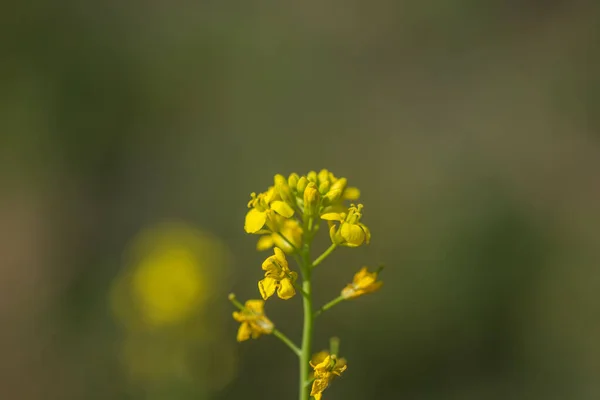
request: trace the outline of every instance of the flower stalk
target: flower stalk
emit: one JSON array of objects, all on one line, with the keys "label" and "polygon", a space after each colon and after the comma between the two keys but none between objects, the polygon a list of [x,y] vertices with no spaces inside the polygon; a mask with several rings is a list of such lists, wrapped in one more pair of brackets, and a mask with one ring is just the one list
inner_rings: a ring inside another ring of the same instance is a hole
[{"label": "flower stalk", "polygon": [[[303,279],[302,290],[307,295],[303,297],[303,309],[304,317],[302,337],[302,344],[299,367],[300,369],[299,383],[305,382],[309,379],[310,373],[310,367],[309,363],[312,353],[311,346],[312,348],[313,323],[314,321],[312,313],[312,300],[311,277],[311,269],[307,261],[303,266]],[[308,400],[310,391],[308,386],[300,384],[300,400]]]},{"label": "flower stalk", "polygon": [[316,259],[312,262],[311,268],[314,268],[320,264],[337,248],[337,244],[333,243],[329,248]]},{"label": "flower stalk", "polygon": [[324,312],[328,310],[346,299],[341,295],[334,299],[324,305],[317,310],[314,314],[314,318],[318,317],[319,316]]}]

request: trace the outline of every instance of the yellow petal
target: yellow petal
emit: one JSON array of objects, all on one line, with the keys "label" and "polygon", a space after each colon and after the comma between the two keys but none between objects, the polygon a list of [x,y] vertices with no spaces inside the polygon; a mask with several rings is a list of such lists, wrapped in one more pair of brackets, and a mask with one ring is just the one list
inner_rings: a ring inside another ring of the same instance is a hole
[{"label": "yellow petal", "polygon": [[278,270],[276,263],[277,263],[277,258],[274,256],[268,256],[262,264],[262,269],[266,271],[273,270]]},{"label": "yellow petal", "polygon": [[280,215],[286,218],[289,218],[293,216],[294,212],[293,208],[289,205],[286,203],[282,201],[273,201],[271,204],[271,208]]},{"label": "yellow petal", "polygon": [[330,213],[326,213],[322,215],[321,214],[321,219],[327,220],[330,221],[342,221],[343,218],[342,217],[340,213],[337,213],[334,212]]},{"label": "yellow petal", "polygon": [[324,358],[322,362],[318,364],[314,367],[315,371],[320,370],[328,370],[331,363],[331,357],[329,354],[328,356]]},{"label": "yellow petal", "polygon": [[259,231],[264,225],[266,221],[267,216],[267,212],[262,212],[254,208],[253,207],[246,215],[244,228],[247,233],[255,233]]},{"label": "yellow petal", "polygon": [[295,295],[295,290],[293,285],[290,279],[284,279],[279,282],[281,283],[280,284],[277,293],[280,298],[285,300],[289,299]]},{"label": "yellow petal", "polygon": [[374,283],[368,287],[368,292],[371,293],[372,293],[378,290],[382,287],[383,283],[383,281],[379,281]]},{"label": "yellow petal", "polygon": [[370,274],[368,274],[362,277],[358,283],[359,286],[363,288],[367,287],[375,283],[376,279],[376,274],[372,273]]},{"label": "yellow petal", "polygon": [[345,223],[341,224],[340,232],[341,236],[346,240],[348,246],[353,247],[360,246],[364,242],[365,238],[365,233],[361,227],[355,224]]},{"label": "yellow petal", "polygon": [[335,224],[331,224],[330,226],[329,233],[330,238],[332,242],[338,245],[342,243],[343,243],[344,239],[340,236],[338,234],[338,230],[336,225]]},{"label": "yellow petal", "polygon": [[330,355],[329,352],[330,351],[324,350],[314,354],[311,359],[311,363],[314,365],[317,365],[321,363],[326,357]]},{"label": "yellow petal", "polygon": [[252,333],[252,331],[249,324],[245,322],[240,325],[240,326],[238,330],[237,337],[237,341],[240,342],[244,341],[249,339]]},{"label": "yellow petal", "polygon": [[267,277],[262,280],[258,282],[258,287],[261,295],[264,300],[266,300],[274,294],[276,289],[277,289],[277,284],[276,286],[277,281],[275,279],[268,277]]},{"label": "yellow petal", "polygon": [[370,243],[371,235],[370,231],[368,227],[362,223],[357,224],[362,228],[365,233],[365,243],[368,244]]},{"label": "yellow petal", "polygon": [[359,284],[360,281],[368,274],[367,267],[362,267],[355,275],[353,279],[353,281],[355,284]]},{"label": "yellow petal", "polygon": [[[273,241],[274,245],[278,247],[284,251],[285,253],[290,254],[294,252],[295,248],[278,234],[274,234],[276,235],[273,235]],[[286,238],[287,240],[287,235]]]},{"label": "yellow petal", "polygon": [[267,191],[263,193],[264,197],[264,201],[268,204],[275,200],[278,196],[278,192],[276,190],[274,186],[270,186]]},{"label": "yellow petal", "polygon": [[270,249],[274,245],[274,241],[272,236],[270,235],[266,235],[260,237],[257,243],[256,248],[258,251],[262,251]]},{"label": "yellow petal", "polygon": [[328,384],[328,380],[326,378],[323,378],[319,379],[314,379],[313,384],[310,395],[315,397],[315,399],[320,399],[322,395],[322,392],[327,388]]},{"label": "yellow petal", "polygon": [[274,251],[275,256],[281,265],[287,267],[287,261],[284,253],[280,248],[276,247],[275,246]]},{"label": "yellow petal", "polygon": [[237,311],[233,312],[233,317],[236,321],[241,322],[245,321],[246,318],[243,315],[243,314]]},{"label": "yellow petal", "polygon": [[245,308],[254,313],[260,315],[262,315],[264,311],[264,301],[262,300],[247,300],[245,304]]}]

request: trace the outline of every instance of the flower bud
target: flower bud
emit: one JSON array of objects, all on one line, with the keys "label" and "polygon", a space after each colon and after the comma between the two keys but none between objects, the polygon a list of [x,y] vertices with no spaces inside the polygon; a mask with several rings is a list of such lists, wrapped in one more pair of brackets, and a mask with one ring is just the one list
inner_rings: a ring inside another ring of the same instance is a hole
[{"label": "flower bud", "polygon": [[307,216],[314,216],[317,214],[321,196],[320,195],[314,182],[310,182],[307,186],[304,192],[304,214]]},{"label": "flower bud", "polygon": [[317,177],[319,184],[320,184],[324,182],[328,182],[329,180],[329,172],[327,169],[323,169],[318,173]]},{"label": "flower bud", "polygon": [[292,191],[296,191],[299,179],[299,178],[298,174],[294,173],[293,173],[289,175],[288,180],[288,184],[290,188]]},{"label": "flower bud", "polygon": [[299,178],[296,188],[298,193],[299,194],[303,194],[308,184],[308,181],[306,177],[304,176],[303,176]]},{"label": "flower bud", "polygon": [[295,205],[295,199],[292,193],[287,181],[283,175],[277,174],[274,178],[275,187],[281,198],[285,202],[292,205]]},{"label": "flower bud", "polygon": [[317,182],[317,173],[314,171],[310,171],[307,175],[307,179],[311,182]]},{"label": "flower bud", "polygon": [[326,194],[329,191],[330,185],[329,181],[322,181],[319,185],[319,193],[322,195]]},{"label": "flower bud", "polygon": [[346,188],[347,182],[346,178],[340,178],[332,185],[331,186],[329,190],[325,196],[328,199],[329,203],[334,203],[338,201],[341,197],[344,192],[345,188]]}]

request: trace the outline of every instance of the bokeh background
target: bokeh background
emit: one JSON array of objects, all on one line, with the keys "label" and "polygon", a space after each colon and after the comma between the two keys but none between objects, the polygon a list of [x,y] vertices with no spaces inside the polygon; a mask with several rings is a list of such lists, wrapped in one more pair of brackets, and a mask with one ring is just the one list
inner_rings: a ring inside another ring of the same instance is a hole
[{"label": "bokeh background", "polygon": [[[366,223],[374,233],[371,246],[337,251],[315,272],[317,304],[332,299],[362,265],[386,264],[383,291],[336,307],[318,323],[314,350],[326,348],[329,336],[341,336],[341,352],[349,361],[349,370],[325,392],[325,399],[600,399],[600,50],[600,6],[594,1],[438,1],[205,1],[59,1],[8,2],[0,6],[0,191],[0,399],[295,399],[298,362],[273,336],[238,344],[227,293],[234,290],[242,300],[256,296],[261,262],[268,254],[255,252],[256,237],[244,234],[243,221],[250,192],[265,190],[275,174],[327,168],[362,189]],[[285,302],[275,299],[267,304],[268,315],[294,340],[299,341],[301,321],[300,298]]]}]

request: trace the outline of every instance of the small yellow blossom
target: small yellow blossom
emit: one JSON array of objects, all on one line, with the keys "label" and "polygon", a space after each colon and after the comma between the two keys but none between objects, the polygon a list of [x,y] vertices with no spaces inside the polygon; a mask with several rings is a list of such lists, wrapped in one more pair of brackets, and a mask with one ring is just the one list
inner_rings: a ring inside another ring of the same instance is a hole
[{"label": "small yellow blossom", "polygon": [[350,299],[358,297],[362,295],[374,292],[380,289],[383,283],[382,281],[377,281],[378,271],[372,272],[368,272],[367,267],[363,267],[359,272],[354,275],[353,282],[345,287],[341,292],[342,297],[346,299]]},{"label": "small yellow blossom", "polygon": [[294,283],[297,278],[297,273],[290,270],[284,253],[280,248],[275,247],[273,256],[268,257],[262,264],[262,269],[266,271],[264,279],[258,282],[259,290],[263,299],[265,300],[272,296],[277,291],[278,297],[285,300],[289,299],[295,295]]},{"label": "small yellow blossom", "polygon": [[303,230],[297,220],[293,219],[286,219],[282,217],[276,218],[274,226],[277,226],[276,232],[271,232],[259,238],[256,247],[258,251],[268,250],[274,246],[276,246],[283,250],[285,253],[290,254],[301,247]]},{"label": "small yellow blossom", "polygon": [[246,216],[244,228],[247,233],[260,233],[265,224],[269,227],[270,218],[274,212],[286,218],[289,218],[293,216],[294,212],[293,208],[288,204],[280,199],[281,197],[275,187],[270,187],[266,192],[258,194],[254,193],[251,194],[251,199],[248,204],[248,208],[250,208]]},{"label": "small yellow blossom", "polygon": [[[330,237],[333,243],[344,246],[351,247],[358,247],[364,243],[369,244],[371,235],[369,230],[360,220],[362,216],[362,212],[363,204],[357,206],[353,205],[348,209],[347,213],[343,213],[332,212],[321,215],[321,218],[328,221],[330,228]],[[335,220],[340,223],[339,227],[335,224]]]},{"label": "small yellow blossom", "polygon": [[249,300],[245,302],[244,309],[240,311],[233,312],[233,318],[241,324],[238,331],[237,340],[239,342],[245,341],[251,337],[254,339],[258,338],[262,334],[268,334],[272,333],[274,326],[272,322],[264,315],[264,300]]},{"label": "small yellow blossom", "polygon": [[[347,368],[346,360],[342,358],[338,359],[336,355],[329,355],[326,351],[322,351],[314,356],[310,363],[311,366],[314,370],[314,379],[310,395],[314,397],[317,400],[321,400],[323,391],[328,387],[331,382],[336,376],[340,376]],[[312,361],[320,360],[319,359],[324,356],[321,362],[317,364]]]}]

